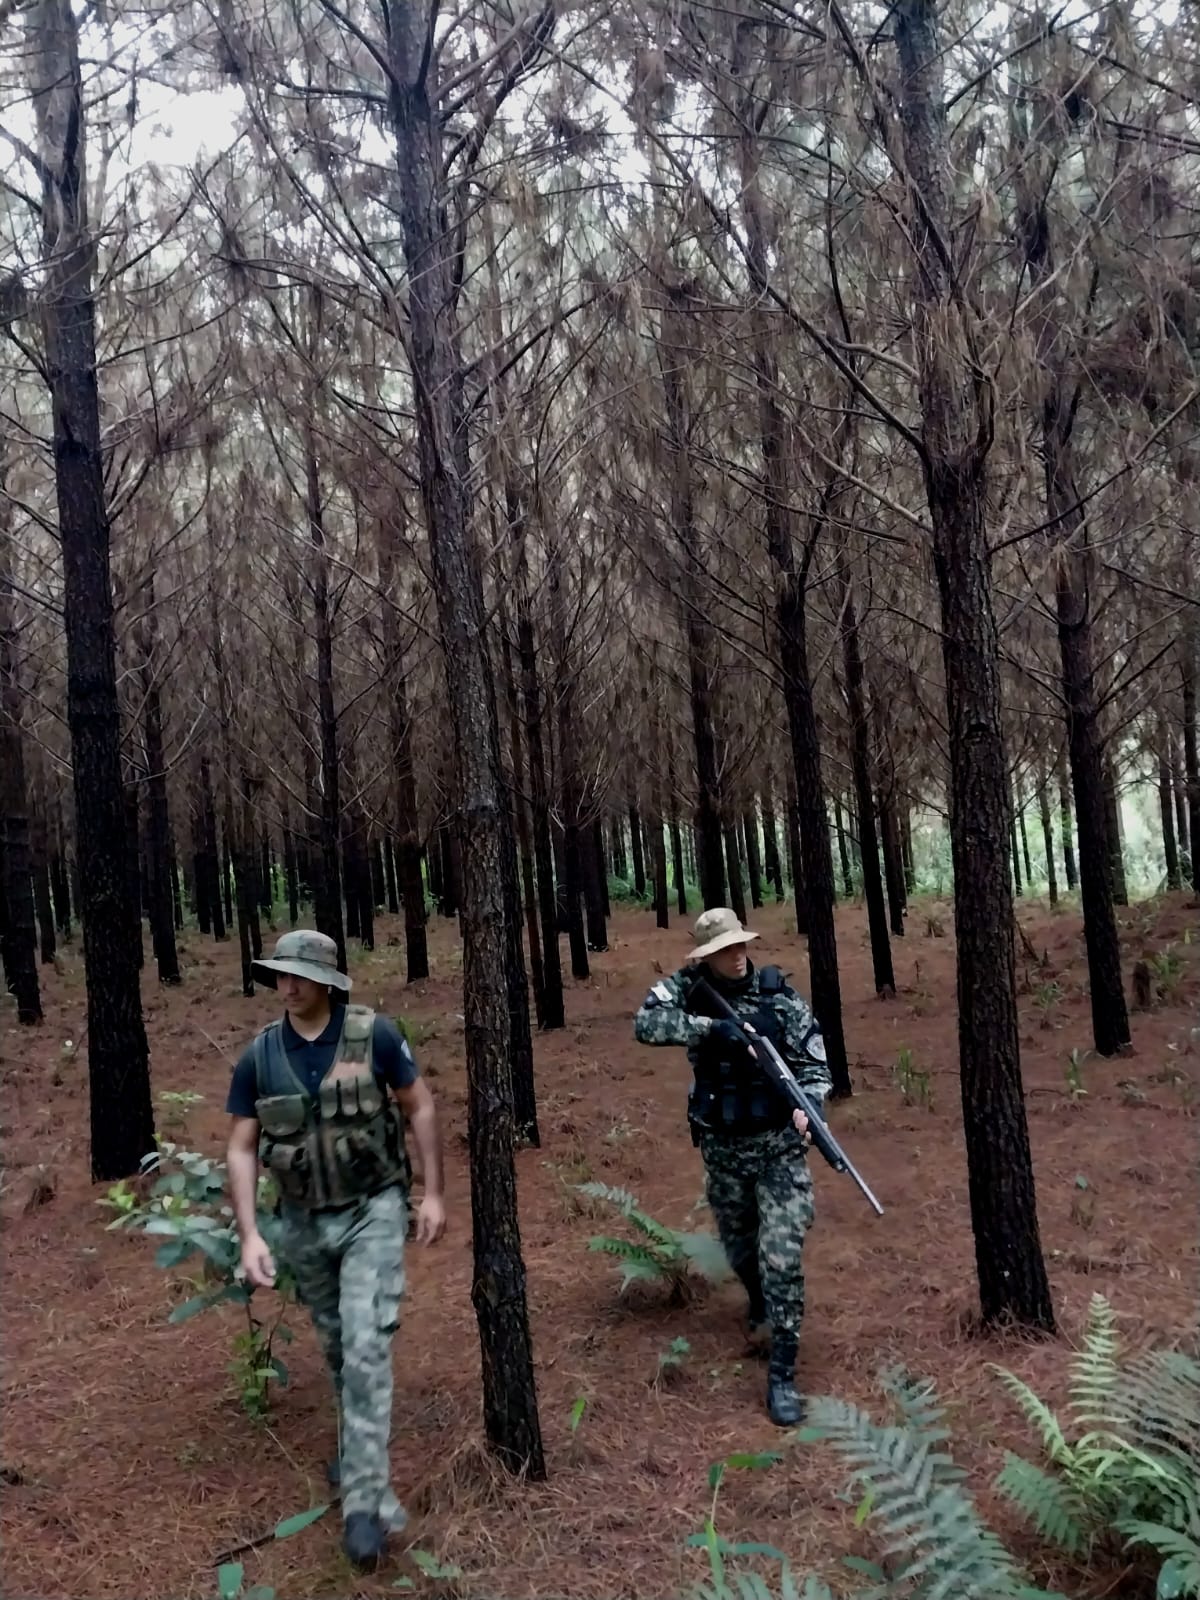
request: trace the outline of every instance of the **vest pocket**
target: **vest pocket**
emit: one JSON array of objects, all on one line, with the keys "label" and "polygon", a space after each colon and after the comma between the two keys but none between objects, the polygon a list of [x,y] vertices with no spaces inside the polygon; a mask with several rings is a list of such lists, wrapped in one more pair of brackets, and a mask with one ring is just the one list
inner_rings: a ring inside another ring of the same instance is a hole
[{"label": "vest pocket", "polygon": [[256,1115],[264,1132],[272,1138],[286,1138],[300,1132],[304,1126],[306,1118],[304,1097],[298,1094],[267,1097],[258,1101],[256,1105]]}]

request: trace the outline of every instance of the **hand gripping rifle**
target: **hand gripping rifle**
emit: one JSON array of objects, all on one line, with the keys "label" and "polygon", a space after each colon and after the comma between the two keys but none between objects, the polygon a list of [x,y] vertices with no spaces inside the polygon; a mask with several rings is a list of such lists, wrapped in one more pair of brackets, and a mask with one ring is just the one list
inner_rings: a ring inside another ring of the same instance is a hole
[{"label": "hand gripping rifle", "polygon": [[697,976],[688,993],[688,1007],[696,1014],[725,1018],[735,1023],[752,1046],[758,1059],[775,1085],[807,1118],[813,1145],[835,1171],[847,1173],[857,1185],[877,1215],[883,1215],[883,1208],[869,1187],[840,1146],[814,1104],[768,1038],[749,1027],[723,997],[716,992],[703,976]]}]

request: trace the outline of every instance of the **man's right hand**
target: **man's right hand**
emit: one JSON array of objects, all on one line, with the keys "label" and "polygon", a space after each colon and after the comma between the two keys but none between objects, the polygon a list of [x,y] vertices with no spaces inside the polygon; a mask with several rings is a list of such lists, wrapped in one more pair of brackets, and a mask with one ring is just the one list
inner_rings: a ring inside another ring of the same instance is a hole
[{"label": "man's right hand", "polygon": [[255,1287],[268,1288],[273,1287],[276,1277],[276,1268],[270,1251],[265,1241],[259,1233],[255,1232],[243,1240],[241,1251],[241,1266],[248,1282]]},{"label": "man's right hand", "polygon": [[709,1037],[718,1040],[731,1049],[743,1051],[752,1058],[757,1059],[757,1055],[742,1027],[727,1018],[714,1021]]}]

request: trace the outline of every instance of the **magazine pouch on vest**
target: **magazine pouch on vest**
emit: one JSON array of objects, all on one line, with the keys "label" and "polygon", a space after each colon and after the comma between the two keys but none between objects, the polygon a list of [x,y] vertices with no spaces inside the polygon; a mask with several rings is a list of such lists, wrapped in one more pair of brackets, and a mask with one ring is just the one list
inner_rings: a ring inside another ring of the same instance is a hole
[{"label": "magazine pouch on vest", "polygon": [[[688,1102],[693,1143],[697,1143],[700,1130],[736,1136],[782,1129],[791,1119],[791,1109],[755,1061],[739,1049],[734,1053],[718,1039],[702,1039],[695,1050],[694,1085]],[[784,975],[777,967],[767,966],[757,972],[760,1004],[753,1013],[742,1013],[746,1021],[781,1051],[784,1044],[783,1027],[775,1005],[775,997],[785,989]]]},{"label": "magazine pouch on vest", "polygon": [[333,1062],[314,1095],[310,1095],[291,1068],[283,1043],[281,1022],[272,1023],[256,1040],[258,1097],[255,1110],[261,1129],[258,1156],[286,1200],[314,1210],[341,1206],[396,1183],[411,1188],[411,1168],[405,1143],[403,1115],[393,1098],[377,1082],[372,1067],[371,1038],[374,1014],[369,1007],[347,1005]]}]

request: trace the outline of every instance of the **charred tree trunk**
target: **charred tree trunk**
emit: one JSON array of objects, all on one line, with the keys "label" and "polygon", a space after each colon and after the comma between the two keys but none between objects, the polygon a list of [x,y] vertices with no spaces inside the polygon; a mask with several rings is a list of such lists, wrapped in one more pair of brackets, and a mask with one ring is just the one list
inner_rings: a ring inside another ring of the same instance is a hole
[{"label": "charred tree trunk", "polygon": [[[847,838],[844,809],[840,797],[834,797],[835,819],[840,865],[842,874],[844,897],[848,900],[853,898],[854,888],[850,853]],[[882,888],[880,884],[879,893],[879,904],[882,908]],[[876,877],[878,881],[878,858],[876,854]],[[890,965],[890,940],[888,946],[888,957]],[[886,935],[886,918],[882,926]],[[878,993],[878,974],[876,974],[877,991]],[[874,938],[871,945],[874,951]]]},{"label": "charred tree trunk", "polygon": [[1124,836],[1120,803],[1115,774],[1110,760],[1106,756],[1101,760],[1104,774],[1104,812],[1111,872],[1113,906],[1127,907],[1129,902],[1123,850]]},{"label": "charred tree trunk", "polygon": [[985,514],[994,399],[974,347],[973,313],[955,293],[948,194],[950,166],[936,0],[900,0],[893,20],[900,67],[901,134],[914,265],[913,314],[922,414],[921,444],[940,598],[950,751],[950,826],[955,879],[960,1063],[971,1211],[984,1325],[1008,1322],[1052,1333],[1056,1323],[1039,1235],[1033,1173],[1020,1070],[1014,939],[1014,910],[1006,858],[1011,804],[1002,723],[997,630],[993,611]]},{"label": "charred tree trunk", "polygon": [[701,897],[705,909],[725,904],[725,868],[720,807],[721,796],[714,715],[716,660],[716,640],[703,596],[704,565],[694,513],[692,480],[690,396],[680,369],[686,372],[686,289],[675,285],[668,289],[669,309],[664,313],[660,352],[667,421],[666,437],[672,461],[671,489],[672,519],[681,554],[680,593],[687,650],[698,801],[694,812]]},{"label": "charred tree trunk", "polygon": [[544,975],[530,827],[525,808],[526,778],[520,711],[506,611],[502,604],[500,612],[501,659],[509,730],[511,781],[509,788],[510,803],[515,820],[521,872],[521,900],[525,919],[537,1026],[545,1027]]},{"label": "charred tree trunk", "polygon": [[479,1325],[485,1437],[506,1467],[536,1481],[545,1477],[517,1206],[512,1085],[508,1057],[511,1041],[504,919],[505,810],[495,692],[486,645],[482,584],[469,539],[470,510],[461,469],[458,364],[452,244],[443,195],[435,188],[444,170],[436,82],[436,59],[428,56],[427,14],[402,0],[389,11],[390,108],[399,177],[399,205],[408,277],[408,348],[414,379],[421,488],[426,517],[452,728],[463,869],[463,967],[474,1266],[472,1297]]},{"label": "charred tree trunk", "polygon": [[1010,823],[1009,831],[1013,881],[1016,898],[1023,898],[1023,886],[1017,836],[1015,825]]},{"label": "charred tree trunk", "polygon": [[723,835],[727,868],[728,892],[728,904],[744,926],[747,919],[747,910],[739,854],[736,824],[730,824],[723,829]]},{"label": "charred tree trunk", "polygon": [[765,876],[772,885],[777,903],[783,900],[784,892],[774,800],[774,788],[772,775],[769,770],[764,781],[763,804],[763,827],[764,843],[763,860]]},{"label": "charred tree trunk", "polygon": [[530,768],[530,794],[538,908],[542,938],[543,984],[542,1028],[555,1029],[565,1026],[565,1009],[559,941],[553,843],[545,743],[543,704],[537,658],[536,637],[529,606],[525,557],[522,549],[519,568],[517,640],[521,675],[521,689]]},{"label": "charred tree trunk", "polygon": [[797,926],[807,932],[812,1009],[822,1031],[835,1098],[851,1094],[843,1021],[834,915],[835,897],[831,845],[822,773],[820,740],[807,649],[806,588],[810,564],[841,487],[837,473],[830,471],[808,530],[801,561],[797,564],[788,509],[794,498],[786,454],[786,421],[780,405],[771,330],[764,310],[769,280],[765,230],[761,210],[752,106],[741,139],[742,209],[747,235],[747,265],[757,295],[750,311],[765,496],[764,510],[767,544],[775,581],[775,636],[791,745],[800,838],[799,864],[803,882],[796,885]]},{"label": "charred tree trunk", "polygon": [[762,906],[762,869],[759,855],[757,823],[753,810],[744,814],[742,821],[742,830],[745,842],[745,855],[750,887],[751,904],[755,909]]},{"label": "charred tree trunk", "polygon": [[159,680],[156,668],[157,625],[153,578],[148,576],[141,591],[144,614],[140,634],[144,748],[148,778],[149,817],[148,825],[150,898],[149,909],[153,950],[160,982],[172,986],[182,983],[176,943],[171,869],[172,847]]},{"label": "charred tree trunk", "polygon": [[1060,823],[1066,885],[1068,892],[1074,891],[1078,882],[1078,874],[1074,847],[1070,781],[1066,768],[1065,756],[1060,752],[1057,768],[1057,783],[1059,791]]},{"label": "charred tree trunk", "polygon": [[203,849],[203,868],[206,879],[206,892],[213,935],[216,940],[223,941],[227,936],[221,882],[221,859],[218,845],[216,811],[210,765],[206,755],[200,758],[200,794]]},{"label": "charred tree trunk", "polygon": [[1185,626],[1182,643],[1181,679],[1182,683],[1184,763],[1188,801],[1188,830],[1192,889],[1200,894],[1200,759],[1197,735],[1197,659],[1200,642],[1200,625],[1192,618]]},{"label": "charred tree trunk", "polygon": [[634,889],[638,899],[644,899],[646,892],[646,875],[640,814],[635,803],[629,806],[629,816],[631,839],[631,850],[634,873]]},{"label": "charred tree trunk", "polygon": [[1055,603],[1071,777],[1077,816],[1079,863],[1094,1042],[1097,1053],[1109,1057],[1129,1047],[1130,1031],[1122,979],[1119,937],[1115,915],[1112,849],[1119,847],[1111,837],[1106,816],[1102,742],[1093,662],[1091,589],[1094,566],[1084,499],[1079,493],[1075,473],[1073,435],[1080,383],[1068,380],[1061,328],[1046,294],[1056,275],[1047,185],[1035,191],[1023,182],[1019,211],[1030,284],[1042,292],[1037,324],[1038,361],[1042,379],[1040,422],[1049,547],[1054,563]]},{"label": "charred tree trunk", "polygon": [[605,904],[605,888],[601,879],[603,856],[597,851],[594,826],[584,826],[579,829],[578,842],[587,930],[587,944],[590,951],[602,952],[608,949]]},{"label": "charred tree trunk", "polygon": [[381,622],[389,687],[389,724],[395,787],[394,817],[396,836],[394,875],[398,880],[395,887],[404,910],[406,981],[410,984],[430,977],[424,887],[422,879],[419,813],[412,745],[412,733],[400,616],[389,595],[395,580],[396,526],[386,520],[378,526],[378,553],[381,591]]},{"label": "charred tree trunk", "polygon": [[[850,731],[851,765],[860,821],[864,897],[866,902],[876,995],[895,997],[895,982],[879,853],[875,833],[870,764],[870,735],[864,671],[854,594],[844,553],[839,553],[838,566],[842,656]],[[835,797],[835,814],[842,871],[847,898],[851,898],[852,882],[840,802]]]},{"label": "charred tree trunk", "polygon": [[18,1023],[31,1026],[43,1021],[37,965],[37,937],[30,843],[29,797],[25,767],[21,688],[18,676],[17,627],[12,586],[13,550],[9,526],[10,504],[3,494],[7,463],[0,453],[0,897],[5,905],[0,944],[5,984],[16,1000]]},{"label": "charred tree trunk", "polygon": [[1181,889],[1180,864],[1175,829],[1174,794],[1174,780],[1171,763],[1171,740],[1169,724],[1165,716],[1160,714],[1157,723],[1157,756],[1160,817],[1163,847],[1166,887],[1169,892]]},{"label": "charred tree trunk", "polygon": [[44,269],[40,298],[44,351],[53,412],[53,449],[59,533],[63,559],[67,670],[67,712],[71,743],[86,984],[92,1179],[107,1182],[130,1176],[155,1143],[148,1047],[139,986],[140,930],[130,896],[131,876],[122,779],[108,524],[98,400],[94,292],[96,246],[87,215],[84,110],[76,17],[68,0],[45,0],[29,14],[30,71],[40,148]]},{"label": "charred tree trunk", "polygon": [[1044,769],[1040,774],[1037,794],[1046,862],[1049,901],[1052,907],[1058,904],[1058,888],[1052,816],[1049,798],[1049,781]]},{"label": "charred tree trunk", "polygon": [[314,913],[317,930],[334,939],[337,947],[337,967],[344,973],[347,969],[339,838],[341,808],[337,716],[334,696],[332,630],[319,463],[310,419],[305,425],[304,440],[307,518],[311,545],[311,588],[314,610],[320,755],[320,792],[319,837],[321,868]]}]

